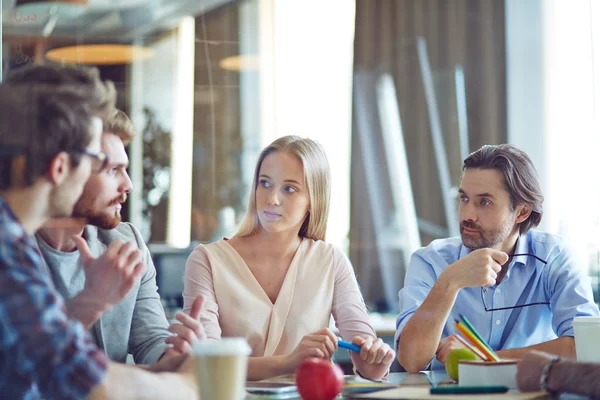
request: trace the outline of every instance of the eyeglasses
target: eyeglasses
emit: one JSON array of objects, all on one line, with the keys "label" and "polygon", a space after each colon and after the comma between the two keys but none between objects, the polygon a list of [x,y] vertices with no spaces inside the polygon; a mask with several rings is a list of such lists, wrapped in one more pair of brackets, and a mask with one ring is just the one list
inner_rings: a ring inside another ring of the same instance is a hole
[{"label": "eyeglasses", "polygon": [[99,173],[103,171],[107,166],[109,162],[108,156],[102,152],[95,153],[90,151],[86,149],[81,149],[74,152],[81,154],[86,155],[94,159],[92,168],[94,172]]},{"label": "eyeglasses", "polygon": [[[494,308],[488,309],[486,305],[484,297],[484,293],[488,289],[481,287],[481,298],[484,308],[486,312],[498,311],[512,309],[520,308],[537,305],[549,305],[549,302],[538,302],[521,305],[518,305],[510,307],[506,307]],[[547,264],[547,262],[541,258],[533,254],[525,253],[521,254],[513,254],[508,256],[512,258],[519,256],[530,256],[535,258],[542,263]]]}]

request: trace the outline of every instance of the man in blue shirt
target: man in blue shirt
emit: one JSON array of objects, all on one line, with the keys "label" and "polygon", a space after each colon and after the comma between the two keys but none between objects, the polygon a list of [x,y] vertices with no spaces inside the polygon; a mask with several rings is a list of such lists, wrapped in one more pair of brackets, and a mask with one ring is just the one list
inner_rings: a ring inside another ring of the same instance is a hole
[{"label": "man in blue shirt", "polygon": [[575,357],[572,321],[575,316],[600,315],[594,300],[587,272],[578,264],[558,236],[531,230],[541,222],[543,197],[535,168],[530,158],[515,146],[505,145],[484,146],[464,160],[460,190],[459,216],[461,237],[437,240],[414,253],[407,271],[404,288],[399,293],[400,313],[397,319],[396,343],[399,363],[409,372],[424,370],[435,357],[443,363],[451,350],[464,346],[453,336],[455,320],[464,315],[501,358],[520,358],[530,350],[538,350],[566,357]]}]

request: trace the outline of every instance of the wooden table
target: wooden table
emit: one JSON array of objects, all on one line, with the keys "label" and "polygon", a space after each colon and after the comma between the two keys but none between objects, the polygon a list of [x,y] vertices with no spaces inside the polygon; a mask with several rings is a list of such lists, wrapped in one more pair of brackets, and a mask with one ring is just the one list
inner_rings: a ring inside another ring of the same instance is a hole
[{"label": "wooden table", "polygon": [[[509,399],[519,400],[532,398],[541,399],[551,399],[551,395],[538,394],[532,397],[531,394],[525,394],[514,391],[505,394],[497,395],[470,395],[450,396],[446,395],[440,396],[429,396],[429,388],[433,386],[451,384],[445,371],[440,370],[438,371],[424,371],[418,374],[400,373],[390,373],[386,381],[399,387],[415,389],[410,391],[418,395],[412,398],[453,400],[458,399],[471,399],[475,400],[490,399],[504,400]],[[248,395],[245,400],[268,399],[300,399],[299,395],[295,394],[294,395],[272,396],[258,396]],[[294,376],[284,376],[267,380],[273,382],[277,382],[294,383]],[[369,397],[354,395],[341,395],[336,399],[364,399]],[[562,394],[559,399],[578,400],[585,399],[584,397]],[[354,381],[367,382],[360,378],[347,376],[347,381]],[[382,398],[373,393],[370,398]]]}]

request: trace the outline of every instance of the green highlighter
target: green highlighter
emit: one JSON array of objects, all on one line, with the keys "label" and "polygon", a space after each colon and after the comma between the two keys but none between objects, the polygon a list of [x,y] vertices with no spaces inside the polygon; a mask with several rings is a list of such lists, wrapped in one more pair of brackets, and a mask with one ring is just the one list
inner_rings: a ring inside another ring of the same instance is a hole
[{"label": "green highlighter", "polygon": [[430,388],[430,394],[435,395],[441,395],[448,394],[446,395],[465,394],[481,394],[500,393],[504,393],[508,392],[509,388],[505,386],[439,386]]}]

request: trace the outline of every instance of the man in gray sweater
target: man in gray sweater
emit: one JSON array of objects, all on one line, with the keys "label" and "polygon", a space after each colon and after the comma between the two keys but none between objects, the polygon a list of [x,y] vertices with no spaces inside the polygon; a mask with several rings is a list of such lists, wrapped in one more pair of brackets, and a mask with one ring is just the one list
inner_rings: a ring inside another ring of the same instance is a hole
[{"label": "man in gray sweater", "polygon": [[[132,354],[135,362],[141,364],[154,364],[165,354],[173,355],[189,352],[192,343],[205,336],[194,309],[190,316],[180,313],[176,318],[182,323],[169,326],[157,292],[156,271],[148,249],[136,228],[129,223],[121,222],[120,210],[133,186],[127,172],[128,162],[125,146],[135,135],[133,126],[125,113],[115,109],[105,122],[101,143],[103,153],[108,156],[101,172],[92,174],[74,208],[73,218],[68,221],[53,220],[36,233],[36,240],[58,291],[67,299],[67,312],[69,316],[80,321],[89,329],[98,347],[106,352],[112,361],[125,362],[128,354]],[[111,252],[128,253],[129,266],[115,264],[110,262]],[[200,310],[202,300],[198,299],[195,309]],[[139,279],[139,269],[146,269]]]}]

